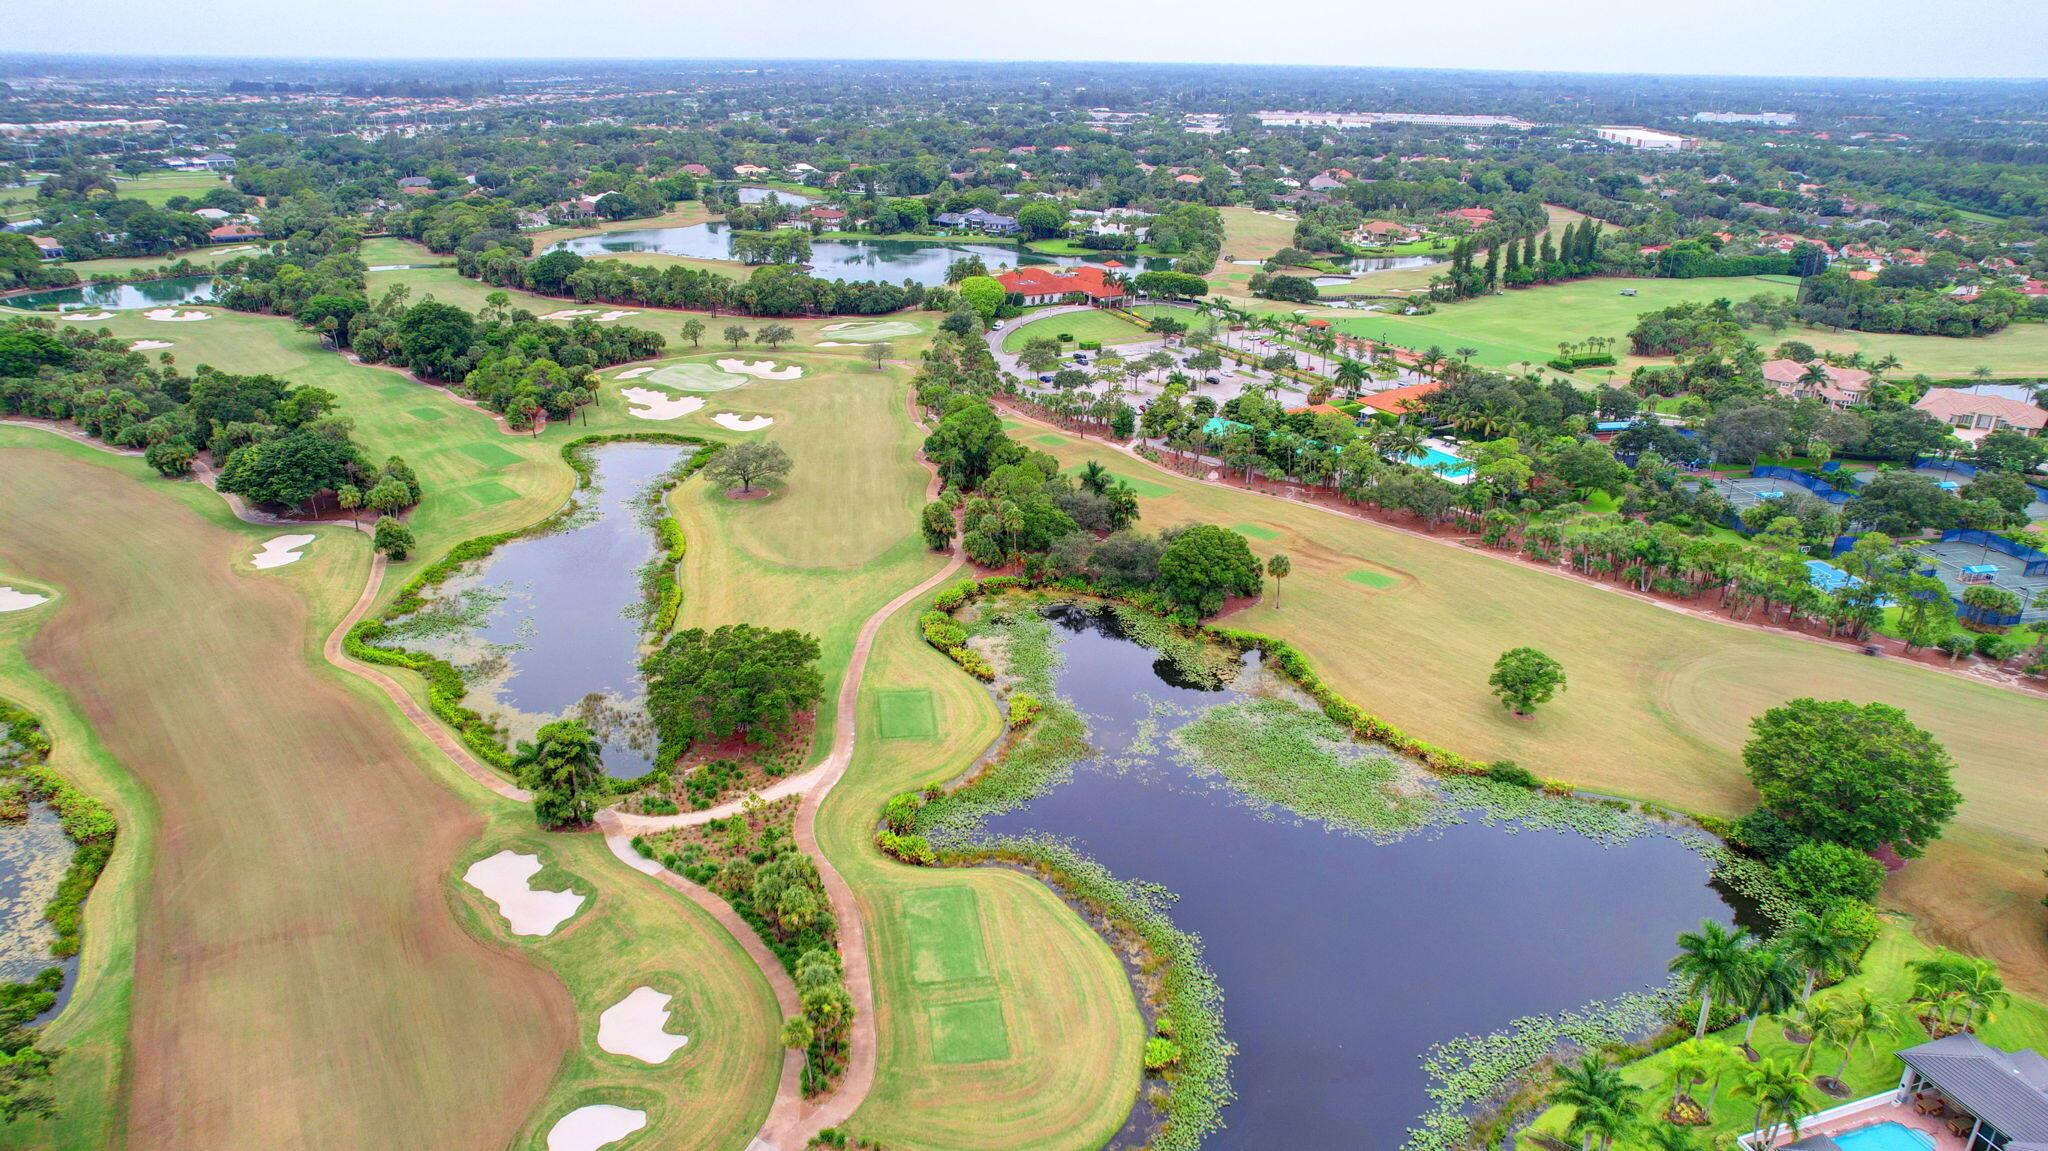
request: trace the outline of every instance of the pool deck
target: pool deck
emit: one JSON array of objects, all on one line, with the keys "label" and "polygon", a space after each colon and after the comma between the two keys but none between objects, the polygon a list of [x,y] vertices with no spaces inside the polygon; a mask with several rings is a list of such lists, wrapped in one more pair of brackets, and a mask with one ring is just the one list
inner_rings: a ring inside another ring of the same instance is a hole
[{"label": "pool deck", "polygon": [[[1920,1114],[1910,1101],[1903,1104],[1895,1102],[1897,1092],[1888,1092],[1882,1095],[1822,1112],[1816,1120],[1803,1123],[1797,1139],[1804,1140],[1819,1136],[1834,1137],[1877,1124],[1893,1122],[1923,1133],[1933,1139],[1935,1151],[1967,1151],[1967,1140],[1948,1131],[1946,1118]],[[1770,1147],[1783,1148],[1796,1141],[1788,1129]]]}]

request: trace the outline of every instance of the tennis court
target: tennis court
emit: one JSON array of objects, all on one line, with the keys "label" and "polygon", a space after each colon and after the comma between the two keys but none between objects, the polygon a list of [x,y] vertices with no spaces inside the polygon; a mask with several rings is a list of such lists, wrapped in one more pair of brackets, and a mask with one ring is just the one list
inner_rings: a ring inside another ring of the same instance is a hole
[{"label": "tennis court", "polygon": [[2001,553],[1987,546],[1957,541],[1924,544],[1917,550],[1928,560],[1950,596],[1959,602],[1964,591],[1973,586],[1994,586],[2017,595],[2023,605],[2022,622],[2048,618],[2048,608],[2035,608],[2034,603],[2048,588],[2048,575],[2026,576],[2024,561]]}]

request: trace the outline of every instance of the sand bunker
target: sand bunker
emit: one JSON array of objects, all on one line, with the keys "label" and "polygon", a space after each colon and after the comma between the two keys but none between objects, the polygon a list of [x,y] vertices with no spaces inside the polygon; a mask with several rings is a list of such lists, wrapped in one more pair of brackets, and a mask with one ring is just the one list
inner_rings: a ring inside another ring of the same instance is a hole
[{"label": "sand bunker", "polygon": [[778,368],[773,360],[748,362],[737,359],[721,359],[715,362],[721,371],[750,375],[760,379],[785,380],[800,378],[804,372],[800,366],[790,365]]},{"label": "sand bunker", "polygon": [[129,351],[146,351],[170,348],[174,344],[168,341],[144,339],[132,342],[129,346]]},{"label": "sand bunker", "polygon": [[646,1112],[612,1105],[591,1105],[578,1108],[564,1116],[550,1129],[547,1139],[547,1151],[595,1151],[644,1128],[647,1122]]},{"label": "sand bunker", "polygon": [[618,374],[617,379],[622,380],[635,379],[649,374],[656,370],[653,366],[644,366],[631,369]]},{"label": "sand bunker", "polygon": [[540,318],[544,320],[565,320],[598,314],[599,309],[564,309],[544,314]]},{"label": "sand bunker", "polygon": [[81,322],[99,321],[114,318],[115,313],[103,310],[89,313],[71,313],[65,314],[61,318],[68,321]]},{"label": "sand bunker", "polygon": [[670,1013],[667,1007],[673,997],[642,985],[600,1016],[598,1038],[600,1048],[609,1053],[628,1056],[650,1064],[661,1064],[689,1042],[689,1037],[664,1031]]},{"label": "sand bunker", "polygon": [[260,551],[251,557],[251,564],[258,569],[271,569],[292,563],[304,557],[299,549],[315,541],[316,537],[310,534],[287,534],[266,541]]},{"label": "sand bunker", "polygon": [[[528,881],[543,868],[537,855],[517,853],[507,849],[471,865],[464,875],[464,882],[480,891],[496,903],[515,935],[546,936],[576,912],[585,900],[584,895],[571,891],[534,890]],[[608,1139],[596,1143],[576,1145],[595,1147]]]},{"label": "sand bunker", "polygon": [[604,312],[597,317],[597,322],[611,322],[629,316],[640,314],[637,310],[612,310]]},{"label": "sand bunker", "polygon": [[0,585],[0,613],[24,610],[48,601],[49,597],[16,589],[10,586]]},{"label": "sand bunker", "polygon": [[764,416],[744,416],[732,413],[721,412],[712,417],[714,422],[731,430],[745,432],[765,428],[775,423],[772,418]]},{"label": "sand bunker", "polygon": [[146,311],[143,316],[149,320],[161,322],[193,322],[207,320],[211,318],[207,312],[192,310],[180,310],[173,308],[160,308]]},{"label": "sand bunker", "polygon": [[691,413],[703,407],[706,401],[700,397],[677,397],[665,392],[642,388],[630,387],[621,389],[621,395],[629,402],[629,414],[638,418],[653,420],[672,420]]},{"label": "sand bunker", "polygon": [[698,363],[677,363],[657,367],[648,378],[648,382],[683,391],[696,392],[717,392],[739,387],[750,382],[749,377],[725,372],[708,364]]},{"label": "sand bunker", "polygon": [[831,333],[838,339],[860,341],[879,341],[914,336],[920,331],[916,324],[905,321],[846,321],[823,326],[820,332]]}]

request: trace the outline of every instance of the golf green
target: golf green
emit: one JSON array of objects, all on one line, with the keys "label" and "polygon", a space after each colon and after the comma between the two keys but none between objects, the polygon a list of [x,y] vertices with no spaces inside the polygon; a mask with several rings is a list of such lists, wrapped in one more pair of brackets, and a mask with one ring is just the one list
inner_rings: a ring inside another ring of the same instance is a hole
[{"label": "golf green", "polygon": [[878,730],[881,740],[929,740],[937,734],[937,725],[932,697],[928,688],[881,690],[877,694]]},{"label": "golf green", "polygon": [[1396,577],[1380,572],[1364,569],[1349,572],[1344,578],[1348,581],[1373,589],[1386,589],[1394,586],[1399,582]]},{"label": "golf green", "polygon": [[935,984],[988,977],[989,966],[984,947],[978,899],[974,888],[950,886],[922,888],[904,893],[901,905],[910,943],[912,976],[919,984]]},{"label": "golf green", "polygon": [[1271,540],[1279,537],[1279,532],[1269,527],[1248,523],[1239,523],[1232,525],[1232,530],[1251,538],[1262,540]]},{"label": "golf green", "polygon": [[985,1062],[1007,1058],[1009,1054],[1008,1037],[1000,1003],[993,999],[978,999],[965,1002],[935,1005],[927,1008],[934,1062],[942,1064],[959,1064]]}]

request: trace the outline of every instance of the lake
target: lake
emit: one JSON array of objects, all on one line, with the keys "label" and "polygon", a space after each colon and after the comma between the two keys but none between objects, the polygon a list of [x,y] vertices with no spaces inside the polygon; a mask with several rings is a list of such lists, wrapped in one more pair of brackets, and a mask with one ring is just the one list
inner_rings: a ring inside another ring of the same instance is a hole
[{"label": "lake", "polygon": [[63,832],[58,814],[45,802],[32,801],[26,820],[0,822],[0,983],[25,982],[50,966],[62,966],[66,977],[56,1005],[37,1020],[53,1019],[71,995],[78,958],[59,960],[49,950],[58,937],[43,915],[70,865],[76,847]]},{"label": "lake", "polygon": [[186,276],[154,280],[104,284],[83,284],[69,288],[44,290],[11,296],[0,301],[5,306],[28,309],[93,310],[136,310],[210,301],[214,298],[215,277],[209,276]]},{"label": "lake", "polygon": [[592,486],[577,491],[578,510],[560,530],[508,542],[434,591],[426,607],[393,625],[392,642],[439,655],[462,669],[469,684],[468,706],[505,722],[515,739],[530,738],[542,723],[571,716],[585,718],[604,741],[604,766],[609,775],[630,779],[650,770],[655,743],[643,710],[643,687],[638,669],[642,636],[640,570],[658,555],[652,525],[642,513],[648,491],[692,454],[687,446],[627,442],[592,447]]},{"label": "lake", "polygon": [[737,189],[737,200],[743,204],[757,204],[765,202],[772,196],[782,203],[798,209],[803,209],[823,202],[815,197],[783,190],[750,186],[743,186]]},{"label": "lake", "polygon": [[[968,256],[979,256],[991,271],[1023,264],[1069,266],[1097,262],[1076,257],[1036,255],[1012,246],[969,241],[901,240],[878,238],[852,241],[812,239],[809,274],[825,280],[901,282],[908,280],[924,286],[943,285],[950,264]],[[549,250],[569,250],[589,258],[644,252],[717,260],[731,260],[731,232],[723,222],[713,222],[677,227],[612,231],[562,240]],[[1171,267],[1171,259],[1123,261],[1138,270],[1161,270]]]},{"label": "lake", "polygon": [[1055,689],[1086,715],[1096,756],[1027,804],[984,820],[975,835],[1047,834],[1067,841],[1121,878],[1159,883],[1178,896],[1170,911],[1178,926],[1199,936],[1224,995],[1225,1030],[1240,1050],[1232,1064],[1236,1098],[1206,1148],[1351,1147],[1393,1151],[1432,1104],[1421,1060],[1434,1044],[1503,1028],[1519,1017],[1559,1012],[1664,983],[1676,935],[1708,918],[1731,920],[1731,906],[1709,882],[1710,861],[1674,836],[1652,833],[1617,842],[1452,814],[1448,805],[1417,831],[1391,836],[1348,834],[1252,799],[1175,749],[1190,724],[1215,707],[1293,691],[1259,671],[1251,654],[1229,688],[1194,687],[1168,660],[1124,637],[1114,617],[1064,605],[1049,612],[1060,657]]}]

